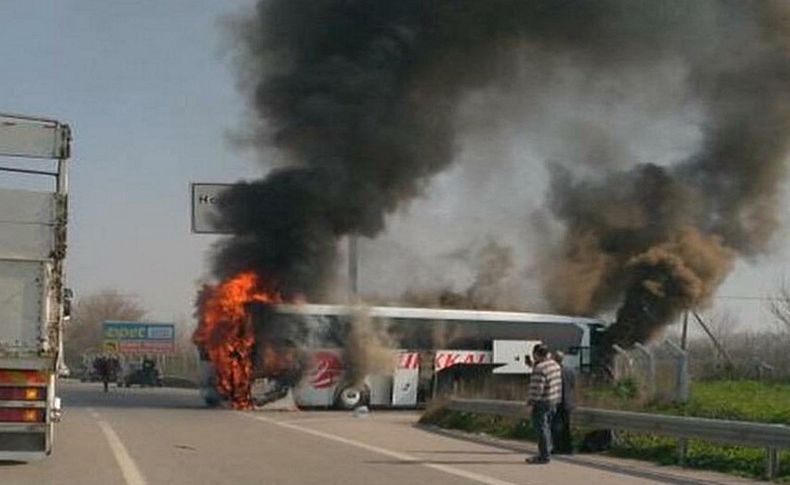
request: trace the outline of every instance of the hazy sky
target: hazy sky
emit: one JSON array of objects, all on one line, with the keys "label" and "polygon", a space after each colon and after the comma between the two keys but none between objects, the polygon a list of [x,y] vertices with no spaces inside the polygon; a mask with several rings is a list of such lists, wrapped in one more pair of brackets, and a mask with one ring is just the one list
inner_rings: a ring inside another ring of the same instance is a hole
[{"label": "hazy sky", "polygon": [[213,236],[190,235],[188,189],[190,181],[232,181],[261,172],[254,163],[226,144],[226,132],[242,123],[242,100],[237,94],[217,18],[238,8],[232,1],[121,1],[0,1],[0,56],[3,74],[0,78],[0,111],[47,115],[72,124],[74,143],[71,171],[71,222],[69,236],[69,282],[79,296],[107,287],[136,297],[158,320],[190,315],[195,281],[205,269],[205,252]]},{"label": "hazy sky", "polygon": [[[0,111],[52,116],[71,124],[74,134],[71,188],[71,223],[69,235],[69,283],[80,296],[108,287],[135,298],[150,311],[151,319],[166,320],[190,316],[197,280],[206,272],[206,252],[214,237],[189,234],[189,182],[230,182],[264,173],[252,155],[228,143],[228,131],[244,127],[244,100],[237,92],[220,18],[254,2],[250,0],[164,0],[114,1],[76,0],[1,0],[0,5]],[[722,296],[762,297],[774,289],[788,268],[787,238],[781,234],[775,255],[754,266],[741,263],[720,292]],[[767,320],[762,300],[719,298],[716,306],[732,308],[745,324],[764,325]],[[438,189],[431,198],[411,204],[412,213],[423,211],[441,220],[442,208],[448,204]],[[398,216],[397,227],[412,227],[410,238],[400,239],[401,244],[423,244],[432,239],[431,232],[416,238],[408,212]],[[436,219],[426,231],[442,232],[441,221]],[[451,173],[436,183],[440,187],[453,177]],[[0,174],[0,183],[10,180]]]}]

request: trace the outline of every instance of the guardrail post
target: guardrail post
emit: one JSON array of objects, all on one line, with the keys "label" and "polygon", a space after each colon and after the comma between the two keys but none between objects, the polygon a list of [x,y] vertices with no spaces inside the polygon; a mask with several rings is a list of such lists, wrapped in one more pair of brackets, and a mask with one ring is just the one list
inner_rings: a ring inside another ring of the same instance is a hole
[{"label": "guardrail post", "polygon": [[778,449],[774,448],[766,448],[766,474],[768,479],[772,480],[778,477],[780,465]]},{"label": "guardrail post", "polygon": [[685,467],[688,451],[688,439],[684,438],[677,439],[677,444],[678,462],[681,467]]}]

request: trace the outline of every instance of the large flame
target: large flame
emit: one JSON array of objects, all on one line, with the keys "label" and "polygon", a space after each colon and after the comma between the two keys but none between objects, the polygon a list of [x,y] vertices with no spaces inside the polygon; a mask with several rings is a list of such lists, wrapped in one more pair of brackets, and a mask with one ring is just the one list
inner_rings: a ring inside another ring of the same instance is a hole
[{"label": "large flame", "polygon": [[217,390],[236,409],[247,409],[252,406],[251,393],[255,338],[251,321],[248,314],[248,304],[253,302],[276,303],[282,301],[278,293],[266,291],[266,286],[259,276],[249,270],[229,278],[217,285],[205,287],[198,304],[199,325],[193,336],[194,343],[206,352],[216,369]]}]

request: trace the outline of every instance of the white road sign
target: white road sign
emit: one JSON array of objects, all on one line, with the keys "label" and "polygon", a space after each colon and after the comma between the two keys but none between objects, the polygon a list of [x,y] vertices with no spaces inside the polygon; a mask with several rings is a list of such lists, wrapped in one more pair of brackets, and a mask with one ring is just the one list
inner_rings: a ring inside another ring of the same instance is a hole
[{"label": "white road sign", "polygon": [[223,234],[229,232],[220,226],[218,219],[218,208],[224,203],[223,194],[233,184],[199,183],[193,183],[191,186],[191,229],[193,233],[202,234]]}]

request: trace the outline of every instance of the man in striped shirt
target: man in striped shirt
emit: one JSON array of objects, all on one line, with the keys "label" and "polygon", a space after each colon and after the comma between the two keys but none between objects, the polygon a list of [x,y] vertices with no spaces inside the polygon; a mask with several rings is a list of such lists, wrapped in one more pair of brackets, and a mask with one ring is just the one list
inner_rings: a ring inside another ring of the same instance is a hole
[{"label": "man in striped shirt", "polygon": [[562,393],[562,371],[560,366],[551,358],[547,347],[542,344],[533,348],[533,359],[534,365],[530,380],[528,404],[531,408],[532,425],[538,434],[538,446],[539,452],[538,456],[528,459],[527,463],[540,464],[549,463],[552,443],[551,430],[551,422],[557,406],[561,399]]}]

